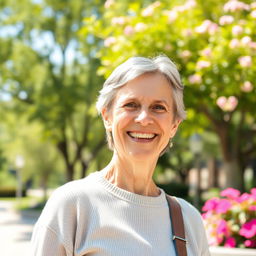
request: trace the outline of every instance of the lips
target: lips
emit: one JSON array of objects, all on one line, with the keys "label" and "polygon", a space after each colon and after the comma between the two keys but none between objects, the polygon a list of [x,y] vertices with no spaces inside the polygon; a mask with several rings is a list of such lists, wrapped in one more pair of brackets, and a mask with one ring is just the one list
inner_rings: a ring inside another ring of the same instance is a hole
[{"label": "lips", "polygon": [[131,138],[136,140],[137,141],[152,141],[157,135],[158,134],[152,133],[132,132],[127,132],[127,133]]}]

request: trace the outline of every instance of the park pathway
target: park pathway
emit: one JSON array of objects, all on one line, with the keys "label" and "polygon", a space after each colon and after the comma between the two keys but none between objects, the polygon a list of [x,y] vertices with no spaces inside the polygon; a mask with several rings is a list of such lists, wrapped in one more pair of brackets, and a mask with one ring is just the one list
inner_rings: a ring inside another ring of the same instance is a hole
[{"label": "park pathway", "polygon": [[32,233],[33,227],[38,217],[38,214],[30,213],[22,214],[18,212],[13,209],[14,202],[8,201],[0,201],[0,240],[1,256],[17,256],[15,255],[24,256],[29,256],[29,251],[30,241]]}]

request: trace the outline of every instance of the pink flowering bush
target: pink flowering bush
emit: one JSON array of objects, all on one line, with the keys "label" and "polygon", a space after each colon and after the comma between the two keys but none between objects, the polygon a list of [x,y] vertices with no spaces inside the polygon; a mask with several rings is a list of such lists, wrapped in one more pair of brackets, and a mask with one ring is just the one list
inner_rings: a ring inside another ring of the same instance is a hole
[{"label": "pink flowering bush", "polygon": [[220,193],[220,197],[212,198],[206,201],[202,209],[204,222],[209,243],[212,246],[239,247],[242,248],[256,248],[256,188],[251,189],[251,193],[245,193],[241,194],[238,190],[231,188],[227,188]]}]

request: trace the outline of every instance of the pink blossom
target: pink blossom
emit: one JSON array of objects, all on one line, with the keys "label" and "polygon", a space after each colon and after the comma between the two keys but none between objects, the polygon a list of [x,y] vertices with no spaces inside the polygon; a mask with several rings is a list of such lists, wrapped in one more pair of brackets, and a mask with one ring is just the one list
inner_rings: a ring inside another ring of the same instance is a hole
[{"label": "pink blossom", "polygon": [[252,9],[256,8],[256,2],[252,2],[254,3],[250,3],[252,4],[250,5]]},{"label": "pink blossom", "polygon": [[239,63],[241,67],[251,67],[252,65],[252,60],[251,56],[241,56],[238,60]]},{"label": "pink blossom", "polygon": [[248,45],[252,42],[252,41],[251,37],[247,36],[246,36],[242,38],[241,41],[242,44],[247,46]]},{"label": "pink blossom", "polygon": [[244,225],[243,223],[241,230],[240,228],[239,234],[245,237],[246,238],[251,238],[255,236],[256,234],[256,218],[251,220],[250,221],[245,223]]},{"label": "pink blossom", "polygon": [[226,189],[222,191],[221,191],[220,195],[224,197],[227,197],[233,199],[237,199],[240,195],[241,194],[239,190],[232,188],[228,188]]},{"label": "pink blossom", "polygon": [[125,18],[123,17],[113,17],[111,21],[112,25],[123,25],[125,22]]},{"label": "pink blossom", "polygon": [[251,194],[256,196],[256,188],[253,188],[250,190]]},{"label": "pink blossom", "polygon": [[229,47],[232,49],[236,48],[240,46],[240,41],[237,39],[232,39],[229,44]]},{"label": "pink blossom", "polygon": [[134,28],[132,26],[128,25],[124,28],[124,34],[128,36],[132,35],[134,32]]},{"label": "pink blossom", "polygon": [[220,16],[219,23],[221,25],[227,25],[233,23],[234,19],[234,17],[230,15],[225,15],[221,17]]},{"label": "pink blossom", "polygon": [[184,29],[182,32],[183,36],[188,37],[192,36],[193,35],[193,31],[190,29]]},{"label": "pink blossom", "polygon": [[240,26],[240,25],[236,25],[232,27],[232,34],[235,36],[237,36],[243,33],[243,27]]},{"label": "pink blossom", "polygon": [[222,219],[219,221],[219,223],[217,227],[217,234],[222,235],[222,234],[226,236],[229,236],[230,232],[226,221]]},{"label": "pink blossom", "polygon": [[141,14],[143,17],[147,17],[152,16],[156,7],[160,6],[161,3],[158,1],[157,1],[152,4],[148,6],[144,9],[143,9]]},{"label": "pink blossom", "polygon": [[241,87],[240,87],[243,92],[251,92],[253,90],[253,86],[251,82],[249,81],[245,81],[242,85]]},{"label": "pink blossom", "polygon": [[237,202],[241,203],[245,201],[247,201],[251,199],[251,195],[247,193],[243,193],[237,200]]},{"label": "pink blossom", "polygon": [[234,248],[236,245],[236,241],[234,237],[228,237],[225,242],[224,248],[225,247]]},{"label": "pink blossom", "polygon": [[215,210],[218,204],[220,199],[215,197],[214,198],[207,200],[204,205],[202,209],[204,211],[211,211]]},{"label": "pink blossom", "polygon": [[249,45],[250,48],[252,49],[256,49],[256,42],[250,42]]},{"label": "pink blossom", "polygon": [[216,104],[224,111],[229,111],[229,112],[233,111],[236,107],[238,103],[238,102],[237,98],[235,96],[231,96],[227,98],[224,96],[222,96],[217,99]]},{"label": "pink blossom", "polygon": [[181,52],[180,56],[183,58],[189,58],[192,54],[189,50],[185,50]]},{"label": "pink blossom", "polygon": [[104,42],[104,46],[107,47],[111,46],[112,45],[116,42],[116,38],[114,37],[109,37],[105,39]]},{"label": "pink blossom", "polygon": [[251,248],[255,248],[256,246],[256,241],[254,240],[245,240],[244,243],[245,247]]},{"label": "pink blossom", "polygon": [[167,12],[168,18],[168,22],[171,23],[176,20],[178,16],[178,12],[176,10],[172,10]]},{"label": "pink blossom", "polygon": [[229,200],[225,199],[220,199],[220,200],[216,207],[216,213],[221,213],[219,214],[226,213],[232,206]]},{"label": "pink blossom", "polygon": [[109,8],[114,4],[114,0],[107,0],[104,5],[105,8]]},{"label": "pink blossom", "polygon": [[201,53],[204,57],[205,56],[210,57],[212,54],[212,50],[210,48],[206,48],[202,50]]},{"label": "pink blossom", "polygon": [[201,25],[196,27],[195,30],[197,33],[202,34],[207,32],[211,34],[213,34],[217,31],[218,27],[218,25],[209,20],[205,20]]},{"label": "pink blossom", "polygon": [[173,49],[172,45],[168,44],[167,43],[164,47],[165,50],[168,51],[172,50]]},{"label": "pink blossom", "polygon": [[199,74],[195,74],[190,76],[189,77],[188,79],[191,84],[200,84],[202,82],[202,78]]},{"label": "pink blossom", "polygon": [[141,22],[140,22],[136,24],[134,29],[135,29],[136,32],[140,32],[144,31],[147,27],[147,25],[145,23]]},{"label": "pink blossom", "polygon": [[237,0],[231,0],[229,1],[225,4],[223,8],[225,12],[233,12],[243,10],[248,10],[246,11],[250,10],[250,6],[249,5],[244,3]]},{"label": "pink blossom", "polygon": [[210,67],[211,63],[209,61],[201,60],[202,61],[198,61],[196,65],[196,68],[200,70],[201,69]]},{"label": "pink blossom", "polygon": [[250,205],[249,208],[250,211],[256,211],[256,205]]},{"label": "pink blossom", "polygon": [[253,10],[250,15],[251,15],[252,18],[256,18],[256,10]]}]

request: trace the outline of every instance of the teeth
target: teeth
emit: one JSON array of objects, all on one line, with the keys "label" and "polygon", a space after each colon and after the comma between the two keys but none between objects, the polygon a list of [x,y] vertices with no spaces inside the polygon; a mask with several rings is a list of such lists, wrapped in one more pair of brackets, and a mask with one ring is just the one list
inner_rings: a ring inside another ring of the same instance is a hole
[{"label": "teeth", "polygon": [[131,132],[129,133],[132,137],[137,138],[141,138],[150,139],[154,137],[155,135],[156,134],[143,133],[139,133]]}]

